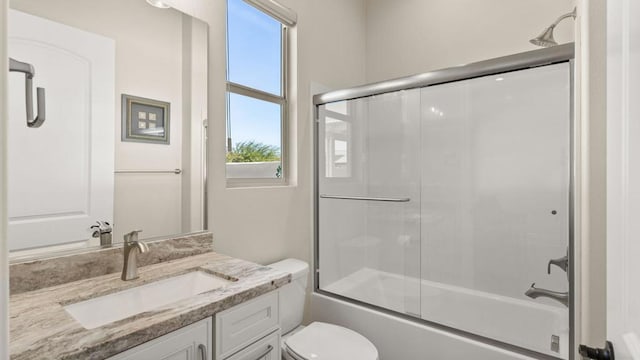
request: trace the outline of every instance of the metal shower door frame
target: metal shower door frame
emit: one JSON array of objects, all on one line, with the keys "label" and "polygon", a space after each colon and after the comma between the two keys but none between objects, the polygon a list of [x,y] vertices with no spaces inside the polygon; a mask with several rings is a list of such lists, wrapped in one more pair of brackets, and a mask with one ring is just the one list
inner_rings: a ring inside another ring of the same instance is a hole
[{"label": "metal shower door frame", "polygon": [[561,63],[568,63],[570,70],[569,169],[569,196],[568,200],[569,218],[569,292],[569,359],[574,359],[576,352],[575,331],[576,315],[576,271],[578,263],[575,258],[575,191],[577,171],[576,162],[576,149],[575,92],[575,46],[573,42],[549,48],[540,49],[425,73],[319,94],[313,96],[313,154],[314,158],[313,175],[314,187],[313,210],[314,227],[313,260],[313,292],[407,320],[432,327],[520,354],[541,359],[561,359],[555,357],[458,329],[384,308],[323,290],[319,288],[319,202],[321,195],[319,191],[319,106],[340,101],[356,99],[403,90],[420,88],[527,69]]}]

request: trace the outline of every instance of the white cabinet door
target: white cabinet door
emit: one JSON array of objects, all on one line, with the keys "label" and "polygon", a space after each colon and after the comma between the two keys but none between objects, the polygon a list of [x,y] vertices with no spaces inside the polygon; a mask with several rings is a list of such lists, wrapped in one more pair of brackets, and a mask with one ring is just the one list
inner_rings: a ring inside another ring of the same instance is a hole
[{"label": "white cabinet door", "polygon": [[278,298],[279,294],[276,290],[216,314],[216,359],[223,359],[271,333],[275,330],[279,328]]},{"label": "white cabinet door", "polygon": [[198,322],[126,351],[113,357],[108,360],[212,360],[212,318],[208,318]]},{"label": "white cabinet door", "polygon": [[115,44],[112,39],[10,9],[8,23],[8,51],[11,58],[35,65],[34,87],[44,87],[46,92],[46,120],[40,128],[27,128],[25,105],[25,75],[14,71],[9,74],[9,118],[7,122],[8,162],[8,250],[24,249],[62,243],[85,242],[90,238],[89,227],[97,220],[113,222],[113,195],[115,96]]},{"label": "white cabinet door", "polygon": [[256,342],[228,358],[226,360],[280,360],[280,332],[279,330]]}]

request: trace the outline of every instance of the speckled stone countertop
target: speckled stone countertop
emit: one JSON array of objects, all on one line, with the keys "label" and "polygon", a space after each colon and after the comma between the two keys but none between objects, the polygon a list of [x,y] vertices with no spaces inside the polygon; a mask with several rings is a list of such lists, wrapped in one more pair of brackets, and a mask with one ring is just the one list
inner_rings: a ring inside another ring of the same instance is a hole
[{"label": "speckled stone countertop", "polygon": [[[291,275],[273,269],[213,252],[160,263],[139,268],[139,279],[123,282],[119,273],[100,276],[13,295],[10,299],[10,358],[14,360],[57,359],[104,359],[195,322],[211,316],[216,313],[276,289],[290,282]],[[84,328],[65,311],[63,306],[197,270],[208,272],[233,281],[228,285],[160,308],[90,330]]]}]

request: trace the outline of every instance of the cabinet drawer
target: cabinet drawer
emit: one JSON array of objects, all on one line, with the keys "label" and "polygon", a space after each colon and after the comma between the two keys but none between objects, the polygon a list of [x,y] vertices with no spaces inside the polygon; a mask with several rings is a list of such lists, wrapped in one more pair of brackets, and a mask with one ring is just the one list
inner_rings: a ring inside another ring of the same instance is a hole
[{"label": "cabinet drawer", "polygon": [[212,360],[211,346],[212,342],[212,318],[208,318],[185,327],[150,341],[107,359],[108,360]]},{"label": "cabinet drawer", "polygon": [[278,292],[274,291],[257,298],[241,304],[217,314],[215,318],[216,326],[215,330],[216,334],[216,359],[222,359],[238,351],[249,344],[251,344],[269,334],[279,327],[278,304]]},{"label": "cabinet drawer", "polygon": [[236,354],[226,359],[227,360],[280,360],[280,331],[275,331],[275,332],[247,347]]}]

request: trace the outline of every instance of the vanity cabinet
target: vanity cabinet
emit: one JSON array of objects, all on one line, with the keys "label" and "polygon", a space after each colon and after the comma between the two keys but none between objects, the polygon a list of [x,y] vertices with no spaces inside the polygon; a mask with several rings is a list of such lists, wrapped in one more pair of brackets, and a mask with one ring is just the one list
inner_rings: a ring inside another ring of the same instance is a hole
[{"label": "vanity cabinet", "polygon": [[279,319],[278,292],[274,291],[261,296],[216,314],[215,319],[215,360],[280,360],[280,330]]},{"label": "vanity cabinet", "polygon": [[260,340],[252,344],[233,355],[224,360],[280,360],[280,335],[279,330],[272,333]]},{"label": "vanity cabinet", "polygon": [[[280,329],[279,320],[278,291],[273,291],[216,314],[213,318],[208,318],[165,335],[109,358],[110,360],[280,360]],[[215,334],[213,330],[213,324],[215,320]]]},{"label": "vanity cabinet", "polygon": [[109,360],[208,360],[212,360],[212,341],[213,337],[212,330],[212,318],[208,318],[185,327],[165,335],[109,358]]}]

